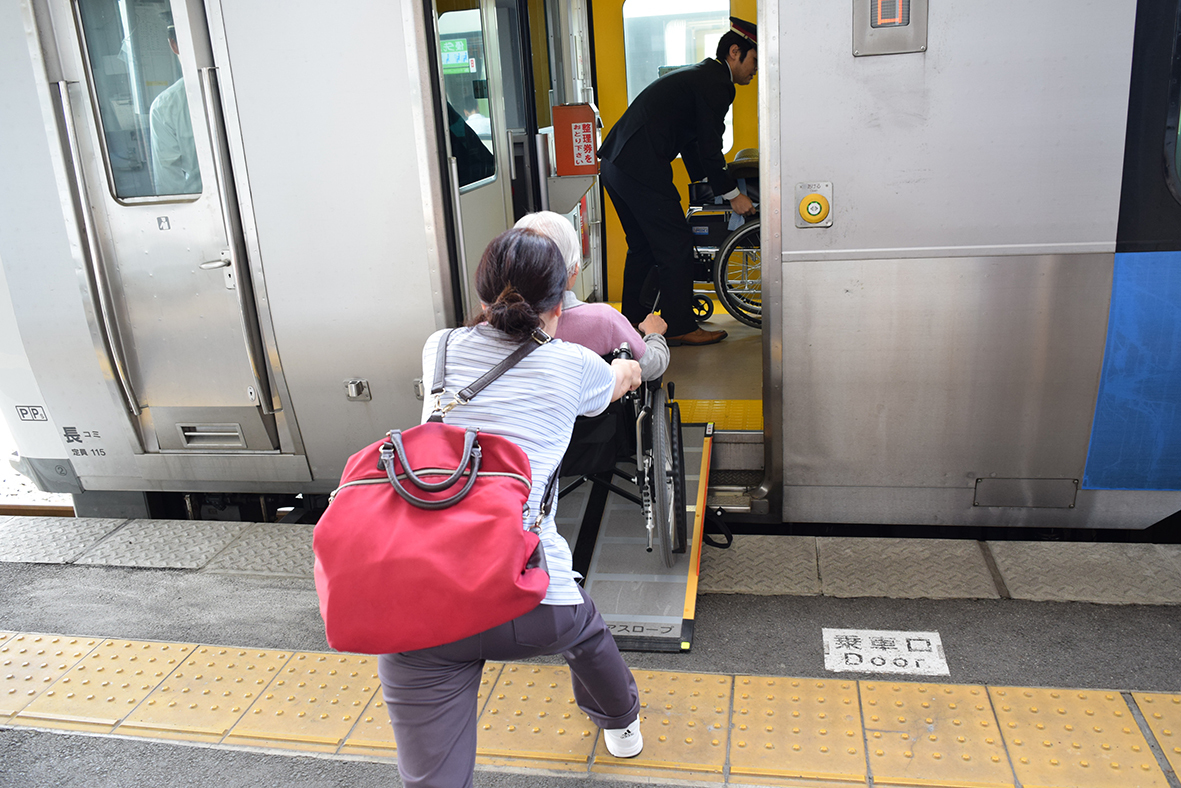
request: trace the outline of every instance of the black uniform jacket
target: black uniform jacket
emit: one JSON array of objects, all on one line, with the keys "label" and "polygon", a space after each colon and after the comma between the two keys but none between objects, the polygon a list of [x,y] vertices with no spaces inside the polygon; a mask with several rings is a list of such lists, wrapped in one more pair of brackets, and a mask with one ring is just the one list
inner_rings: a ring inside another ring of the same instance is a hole
[{"label": "black uniform jacket", "polygon": [[735,182],[727,175],[722,150],[725,114],[736,96],[728,65],[713,58],[671,72],[653,82],[639,94],[607,135],[599,151],[599,157],[609,161],[632,177],[653,187],[670,190],[675,195],[671,164],[678,154],[682,156],[690,178],[695,181],[707,177],[716,195],[735,189]]}]

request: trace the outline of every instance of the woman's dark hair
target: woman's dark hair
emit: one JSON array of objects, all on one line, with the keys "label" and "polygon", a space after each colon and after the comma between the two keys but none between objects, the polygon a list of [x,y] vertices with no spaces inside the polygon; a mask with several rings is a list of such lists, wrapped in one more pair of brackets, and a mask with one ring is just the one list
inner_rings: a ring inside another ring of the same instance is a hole
[{"label": "woman's dark hair", "polygon": [[562,300],[567,278],[567,271],[561,254],[554,242],[531,229],[510,229],[492,240],[482,255],[476,274],[476,289],[484,310],[469,321],[469,326],[485,321],[516,339],[525,339],[542,323],[541,315],[555,307]]},{"label": "woman's dark hair", "polygon": [[717,59],[725,63],[728,57],[731,46],[737,44],[739,47],[739,61],[744,60],[748,52],[752,49],[757,49],[756,44],[732,30],[730,30],[722,36],[718,43],[716,53]]}]

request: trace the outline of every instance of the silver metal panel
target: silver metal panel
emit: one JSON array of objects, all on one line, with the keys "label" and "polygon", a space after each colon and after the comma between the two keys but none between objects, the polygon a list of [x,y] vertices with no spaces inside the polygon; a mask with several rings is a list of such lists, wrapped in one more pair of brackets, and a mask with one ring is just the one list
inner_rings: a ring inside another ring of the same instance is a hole
[{"label": "silver metal panel", "polygon": [[[170,453],[136,455],[138,476],[142,481],[142,489],[163,489],[185,491],[253,492],[263,488],[277,491],[330,491],[336,484],[327,481],[322,488],[292,483],[311,481],[307,465],[301,456],[270,454],[221,453],[211,452],[206,454]],[[84,478],[84,483],[88,489],[131,489],[123,486],[103,487],[101,478],[92,481]],[[260,487],[253,482],[274,482],[274,487]],[[204,486],[198,486],[188,480],[199,480]]]},{"label": "silver metal panel", "polygon": [[[31,372],[50,419],[33,425],[18,423],[13,432],[21,451],[31,456],[68,458],[80,477],[97,474],[134,475],[133,455],[139,443],[122,405],[113,370],[106,363],[92,303],[85,296],[85,266],[76,199],[65,153],[64,134],[50,81],[60,80],[51,35],[42,35],[34,20],[32,3],[0,2],[0,100],[5,108],[0,130],[0,172],[4,172],[4,188],[0,190],[0,255],[15,322],[0,327],[5,333],[5,346],[19,346],[29,366],[25,375],[3,376],[5,392],[12,384],[26,397],[32,392]],[[76,428],[84,443],[65,443],[66,427]],[[15,354],[8,359],[15,364],[19,356]]]},{"label": "silver metal panel", "polygon": [[759,3],[758,8],[758,25],[763,31],[760,50],[763,54],[762,75],[758,85],[759,112],[758,119],[760,140],[768,141],[760,145],[760,214],[768,229],[761,233],[762,255],[769,263],[762,266],[762,291],[765,307],[762,324],[762,396],[764,415],[764,455],[765,481],[752,495],[758,507],[773,512],[782,509],[783,451],[783,418],[784,340],[783,325],[784,293],[782,281],[783,267],[773,262],[781,259],[783,247],[783,228],[786,217],[781,213],[784,164],[781,146],[769,142],[780,139],[782,128],[780,113],[781,81],[784,74],[784,60],[782,26],[780,3]]},{"label": "silver metal panel", "polygon": [[973,507],[973,488],[789,486],[785,490],[784,519],[788,522],[820,522],[886,525],[935,525],[1058,528],[1144,529],[1181,509],[1181,492],[1080,490],[1074,508],[993,508]]},{"label": "silver metal panel", "polygon": [[[299,426],[314,477],[332,489],[348,456],[390,428],[417,423],[421,406],[414,397],[412,379],[421,375],[421,348],[428,334],[444,324],[447,293],[440,290],[439,174],[435,171],[434,130],[423,126],[432,115],[430,79],[421,71],[420,46],[392,46],[390,42],[417,41],[413,22],[421,12],[421,4],[364,1],[342,14],[311,0],[286,3],[281,14],[263,0],[247,0],[223,4],[215,15],[221,21],[253,211],[275,340],[296,412],[305,415]],[[373,397],[370,402],[349,402],[341,380],[368,379]]]},{"label": "silver metal panel", "polygon": [[[784,265],[784,409],[784,483],[789,486],[961,487],[969,494],[977,478],[1082,478],[1103,351],[1113,262],[1112,255],[852,261]],[[844,521],[839,509],[830,515]]]},{"label": "silver metal panel", "polygon": [[[777,29],[784,41],[777,46],[779,95],[761,103],[760,122],[784,107],[779,136],[762,135],[764,149],[774,147],[783,156],[781,182],[829,181],[840,198],[831,230],[799,230],[784,220],[784,259],[1060,253],[1114,251],[1136,1],[1102,3],[1050,2],[943,0],[930,6],[928,51],[919,54],[854,58],[850,51],[850,6],[840,2],[779,4]],[[772,75],[764,65],[759,92],[766,91]]]},{"label": "silver metal panel", "polygon": [[927,49],[927,21],[928,13],[927,0],[898,0],[898,4],[892,7],[897,13],[906,3],[909,7],[909,24],[893,27],[875,27],[871,24],[872,0],[853,0],[853,53],[855,57],[921,52]]},{"label": "silver metal panel", "polygon": [[1074,508],[1078,485],[1078,479],[1017,479],[992,478],[977,480],[973,505],[985,507],[1070,508]]}]

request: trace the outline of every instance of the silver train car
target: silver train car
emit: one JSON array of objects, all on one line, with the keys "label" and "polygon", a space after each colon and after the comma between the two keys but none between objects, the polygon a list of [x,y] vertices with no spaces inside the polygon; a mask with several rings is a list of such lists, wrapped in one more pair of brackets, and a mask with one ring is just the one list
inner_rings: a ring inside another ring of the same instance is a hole
[{"label": "silver train car", "polygon": [[[470,279],[483,246],[524,211],[544,207],[572,214],[588,231],[587,297],[603,297],[604,203],[593,175],[559,176],[536,105],[594,104],[604,89],[591,44],[593,18],[620,11],[602,0],[472,0],[466,3],[359,0],[342,9],[302,0],[0,0],[0,406],[20,447],[19,466],[45,490],[74,493],[79,513],[117,516],[204,515],[225,500],[252,510],[331,491],[348,455],[391,427],[418,421],[421,344],[434,329],[456,324],[474,303]],[[1181,183],[1178,179],[1179,1],[812,0],[759,6],[758,120],[763,264],[762,380],[763,430],[750,509],[768,522],[1143,529],[1181,510]],[[475,152],[455,129],[473,96],[492,116]]]}]

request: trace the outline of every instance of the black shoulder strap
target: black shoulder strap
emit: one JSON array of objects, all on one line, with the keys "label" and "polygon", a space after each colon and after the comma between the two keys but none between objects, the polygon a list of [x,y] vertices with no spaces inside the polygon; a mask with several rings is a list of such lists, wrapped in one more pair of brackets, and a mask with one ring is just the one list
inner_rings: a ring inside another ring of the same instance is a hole
[{"label": "black shoulder strap", "polygon": [[[541,328],[536,328],[530,338],[526,340],[512,353],[495,367],[468,386],[457,392],[455,403],[465,404],[491,383],[539,347],[552,340]],[[450,330],[439,339],[434,378],[431,391],[432,396],[437,397],[444,391],[445,365],[448,340],[452,332]]]}]

